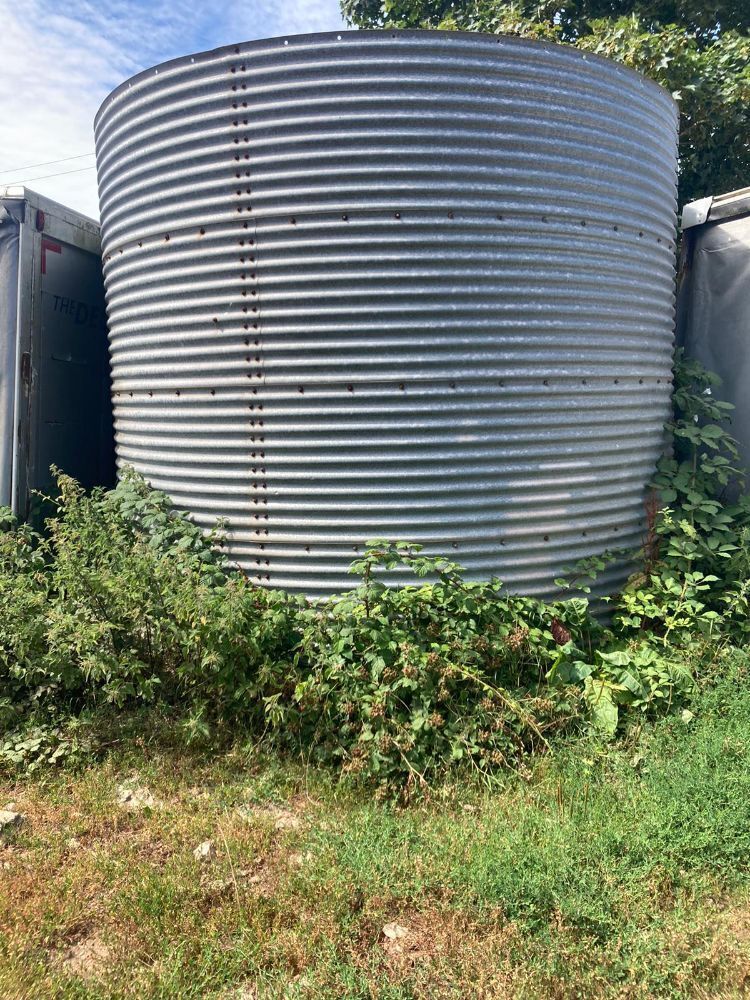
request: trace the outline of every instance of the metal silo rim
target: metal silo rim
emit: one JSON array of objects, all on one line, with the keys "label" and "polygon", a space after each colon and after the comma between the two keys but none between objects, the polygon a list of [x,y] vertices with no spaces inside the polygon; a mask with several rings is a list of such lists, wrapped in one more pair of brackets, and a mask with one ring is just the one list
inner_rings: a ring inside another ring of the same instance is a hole
[{"label": "metal silo rim", "polygon": [[496,43],[500,40],[520,48],[526,47],[531,51],[546,51],[557,54],[562,50],[569,54],[569,58],[619,71],[652,90],[661,99],[666,99],[677,116],[678,107],[671,95],[664,87],[637,71],[615,61],[594,53],[584,52],[575,46],[519,37],[515,35],[428,29],[343,29],[338,32],[334,31],[284,35],[239,42],[193,53],[189,53],[152,66],[125,80],[104,99],[94,118],[94,131],[98,128],[99,123],[110,104],[136,84],[151,78],[157,73],[191,64],[187,60],[194,61],[236,55],[235,50],[239,47],[243,56],[251,55],[254,49],[263,49],[271,43],[278,43],[280,48],[287,44],[314,42],[326,43],[344,40],[349,37],[361,38],[365,36],[383,38],[426,39],[428,35],[438,40],[456,39],[463,42],[469,39]]}]

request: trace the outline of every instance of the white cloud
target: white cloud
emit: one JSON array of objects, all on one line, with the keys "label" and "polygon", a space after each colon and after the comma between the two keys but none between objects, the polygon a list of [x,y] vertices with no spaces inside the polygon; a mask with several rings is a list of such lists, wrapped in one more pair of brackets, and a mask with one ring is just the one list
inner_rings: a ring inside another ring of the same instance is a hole
[{"label": "white cloud", "polygon": [[[343,23],[338,0],[262,0],[255,0],[251,3],[235,0],[231,5],[231,24],[236,33],[236,38],[244,40],[260,37],[269,37],[290,33],[304,33],[335,30],[343,27]],[[264,25],[265,31],[257,31],[258,22]]]},{"label": "white cloud", "polygon": [[148,66],[180,55],[236,41],[288,33],[333,30],[343,27],[337,0],[197,0],[184,6],[172,0],[69,0],[63,7],[55,0],[0,0],[0,23],[2,27],[2,53],[0,69],[0,185],[22,183],[88,215],[99,217],[93,156],[20,171],[16,168],[93,152],[93,118],[103,98],[122,80]]}]

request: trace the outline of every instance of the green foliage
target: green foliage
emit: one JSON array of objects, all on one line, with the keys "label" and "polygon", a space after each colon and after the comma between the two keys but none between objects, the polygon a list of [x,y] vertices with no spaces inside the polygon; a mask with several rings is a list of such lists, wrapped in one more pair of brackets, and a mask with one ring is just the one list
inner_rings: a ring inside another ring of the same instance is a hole
[{"label": "green foliage", "polygon": [[737,0],[706,5],[679,0],[556,0],[541,3],[523,0],[342,0],[343,15],[357,26],[427,27],[511,34],[566,43],[617,60],[657,81],[673,94],[680,104],[680,203],[710,194],[746,186],[750,167],[750,5]]},{"label": "green foliage", "polygon": [[741,644],[747,633],[747,591],[750,566],[750,499],[744,492],[743,471],[739,468],[737,446],[724,425],[731,407],[712,396],[719,379],[693,362],[679,358],[675,368],[674,419],[669,425],[674,450],[660,461],[654,483],[658,499],[650,508],[651,523],[642,572],[633,578],[621,596],[614,617],[625,634],[647,631],[663,644],[694,644],[699,635]]},{"label": "green foliage", "polygon": [[[736,445],[723,426],[730,408],[713,398],[716,378],[679,358],[675,375],[675,417],[668,427],[673,447],[659,464],[647,508],[648,532],[638,571],[610,602],[609,624],[601,624],[602,604],[592,616],[586,594],[611,561],[636,555],[610,551],[583,561],[560,586],[567,599],[549,603],[506,593],[499,581],[466,581],[458,564],[403,541],[374,540],[352,567],[360,582],[348,593],[316,603],[254,586],[241,571],[226,564],[221,527],[206,533],[131,470],[113,491],[86,493],[67,476],[58,475],[59,497],[45,537],[3,515],[0,529],[0,764],[31,767],[77,756],[82,739],[59,725],[60,713],[83,719],[91,708],[153,702],[175,707],[187,741],[210,739],[217,726],[232,724],[321,762],[331,762],[352,778],[375,780],[390,790],[414,789],[450,768],[473,768],[485,775],[548,748],[553,737],[585,729],[610,739],[643,719],[684,709],[722,649],[746,644],[750,593],[750,502],[741,492]],[[417,581],[400,589],[386,585],[393,570]]]},{"label": "green foliage", "polygon": [[226,703],[242,702],[248,678],[263,675],[265,657],[271,656],[282,670],[284,648],[290,604],[281,596],[254,589],[240,573],[226,571],[220,549],[223,542],[219,529],[205,534],[188,517],[173,510],[165,494],[151,490],[136,473],[126,472],[115,491],[86,494],[69,476],[57,476],[60,495],[45,538],[6,519],[7,530],[0,535],[0,599],[8,611],[0,621],[0,695],[5,694],[5,711],[10,712],[14,700],[40,706],[65,704],[72,708],[102,700],[121,706],[131,700],[210,698],[216,711]]},{"label": "green foliage", "polygon": [[[587,646],[601,630],[588,616],[585,600],[546,606],[532,599],[501,594],[500,582],[476,583],[464,581],[457,564],[424,556],[420,546],[375,541],[352,569],[363,574],[361,586],[331,604],[307,610],[298,659],[304,673],[295,690],[303,726],[312,724],[312,742],[324,756],[339,760],[347,773],[375,775],[390,785],[404,778],[418,783],[449,765],[469,763],[484,771],[521,759],[529,751],[546,746],[548,734],[568,727],[577,697],[573,691],[551,698],[543,677],[558,655],[560,632],[575,632]],[[433,581],[399,589],[386,587],[381,574],[401,565]]]}]

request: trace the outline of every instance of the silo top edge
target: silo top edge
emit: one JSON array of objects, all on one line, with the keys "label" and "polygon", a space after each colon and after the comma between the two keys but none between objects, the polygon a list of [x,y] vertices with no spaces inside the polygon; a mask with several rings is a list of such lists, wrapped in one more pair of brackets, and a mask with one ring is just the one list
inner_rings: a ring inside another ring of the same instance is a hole
[{"label": "silo top edge", "polygon": [[95,128],[110,105],[135,85],[163,72],[200,60],[236,54],[236,48],[241,47],[243,55],[251,55],[255,49],[260,51],[274,45],[287,51],[296,45],[316,43],[323,44],[351,41],[396,41],[400,40],[423,41],[457,41],[465,45],[498,44],[537,51],[564,53],[567,58],[617,71],[648,88],[669,104],[677,118],[677,105],[669,92],[659,84],[639,72],[605,57],[578,49],[574,46],[520,37],[515,35],[429,29],[367,29],[337,31],[284,35],[233,43],[216,48],[183,55],[148,68],[123,81],[104,99],[95,116],[94,123]]}]

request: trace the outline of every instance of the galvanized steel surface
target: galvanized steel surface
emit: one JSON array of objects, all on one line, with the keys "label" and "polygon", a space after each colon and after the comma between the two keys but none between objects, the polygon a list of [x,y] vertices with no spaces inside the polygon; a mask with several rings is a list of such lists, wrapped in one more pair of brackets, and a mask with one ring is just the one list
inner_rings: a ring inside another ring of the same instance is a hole
[{"label": "galvanized steel surface", "polygon": [[[512,38],[451,33],[375,31],[299,36],[244,43],[176,60],[140,74],[110,95],[97,116],[96,135],[119,463],[131,463],[204,524],[227,517],[234,558],[259,582],[319,596],[352,585],[346,568],[370,537],[409,539],[463,563],[472,579],[499,575],[512,589],[549,596],[560,569],[603,548],[638,545],[642,534],[644,488],[661,448],[663,422],[668,411],[673,314],[677,110],[667,93],[628,69],[576,50]],[[624,579],[619,565],[600,582],[604,591]]]}]

